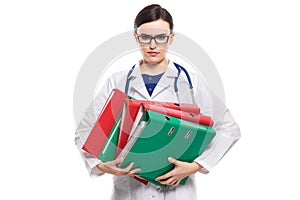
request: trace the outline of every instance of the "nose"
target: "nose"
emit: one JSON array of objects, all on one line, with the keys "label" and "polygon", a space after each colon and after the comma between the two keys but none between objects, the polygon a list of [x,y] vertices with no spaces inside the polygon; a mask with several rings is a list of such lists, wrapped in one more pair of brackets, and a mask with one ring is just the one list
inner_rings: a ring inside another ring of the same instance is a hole
[{"label": "nose", "polygon": [[149,45],[149,48],[152,50],[156,48],[156,43],[154,39],[155,38],[152,38]]}]

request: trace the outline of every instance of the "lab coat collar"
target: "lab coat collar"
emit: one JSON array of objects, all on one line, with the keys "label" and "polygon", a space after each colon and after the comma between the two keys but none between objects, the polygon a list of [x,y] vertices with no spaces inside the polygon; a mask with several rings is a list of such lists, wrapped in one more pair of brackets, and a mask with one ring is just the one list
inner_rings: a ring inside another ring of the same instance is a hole
[{"label": "lab coat collar", "polygon": [[[175,79],[178,75],[178,71],[173,62],[170,61],[168,66],[166,70],[156,86],[152,94],[152,96],[149,96],[149,94],[145,86],[144,81],[141,74],[140,66],[140,62],[136,64],[132,72],[129,76],[128,79],[130,79],[129,87],[132,87],[135,91],[139,93],[145,98],[149,100],[153,100],[158,94],[169,88],[173,86]],[[174,91],[174,88],[170,88],[173,89]]]},{"label": "lab coat collar", "polygon": [[[168,67],[167,68],[164,74],[165,75],[168,77],[172,77],[174,78],[178,76],[178,72],[176,67],[175,66],[173,62],[169,61]],[[141,76],[141,74],[140,67],[139,67],[141,62],[139,62],[135,64],[133,72],[130,74],[128,78],[130,79],[131,77],[135,78]]]}]

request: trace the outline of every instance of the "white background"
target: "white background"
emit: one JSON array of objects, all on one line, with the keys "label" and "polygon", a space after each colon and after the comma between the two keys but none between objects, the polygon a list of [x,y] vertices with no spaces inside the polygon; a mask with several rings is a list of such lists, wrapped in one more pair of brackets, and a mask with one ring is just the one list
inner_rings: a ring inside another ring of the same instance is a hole
[{"label": "white background", "polygon": [[[93,50],[103,42],[115,35],[132,29],[134,19],[138,11],[145,6],[158,1],[13,1],[0,2],[0,81],[1,153],[0,176],[1,188],[0,199],[108,199],[111,192],[111,177],[107,175],[97,179],[90,179],[73,141],[76,126],[73,115],[73,92],[77,75],[84,61]],[[242,138],[213,170],[209,175],[197,174],[199,196],[204,200],[231,199],[299,199],[299,132],[297,124],[299,124],[299,71],[300,36],[299,24],[300,14],[297,0],[254,0],[250,1],[232,0],[225,1],[217,0],[208,1],[162,1],[161,5],[172,13],[175,23],[175,30],[196,41],[209,55],[217,67],[224,84],[227,104],[241,128]]]}]

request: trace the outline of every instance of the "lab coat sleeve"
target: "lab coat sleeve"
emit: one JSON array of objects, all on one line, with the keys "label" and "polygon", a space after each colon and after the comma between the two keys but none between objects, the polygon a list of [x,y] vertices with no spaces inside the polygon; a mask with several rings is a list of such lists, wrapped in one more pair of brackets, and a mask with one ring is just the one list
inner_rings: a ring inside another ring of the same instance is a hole
[{"label": "lab coat sleeve", "polygon": [[100,163],[102,162],[96,157],[83,150],[82,147],[84,144],[97,118],[109,95],[113,88],[111,79],[108,79],[103,87],[94,99],[90,104],[86,110],[76,130],[75,135],[75,143],[85,163],[87,169],[91,177],[95,177],[103,175],[104,173],[95,166]]},{"label": "lab coat sleeve", "polygon": [[202,99],[202,101],[211,101],[208,104],[204,102],[202,107],[206,112],[211,114],[214,121],[214,125],[213,127],[216,132],[216,136],[209,145],[207,149],[197,158],[196,157],[195,162],[199,163],[203,168],[199,171],[205,174],[209,172],[223,157],[230,149],[239,139],[241,135],[240,130],[238,125],[229,111],[221,100],[210,92],[209,91],[210,95],[204,94],[202,90],[202,96],[206,97],[206,99]]}]

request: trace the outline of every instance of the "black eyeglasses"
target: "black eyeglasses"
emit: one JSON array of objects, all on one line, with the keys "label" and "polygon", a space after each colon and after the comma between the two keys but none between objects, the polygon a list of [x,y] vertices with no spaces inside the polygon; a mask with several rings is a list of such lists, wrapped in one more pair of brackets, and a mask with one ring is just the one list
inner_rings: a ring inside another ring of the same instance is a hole
[{"label": "black eyeglasses", "polygon": [[169,35],[161,34],[157,35],[153,37],[150,35],[146,34],[142,34],[137,36],[138,38],[139,43],[144,44],[150,44],[153,38],[157,45],[158,44],[166,44],[168,41],[170,36]]}]

